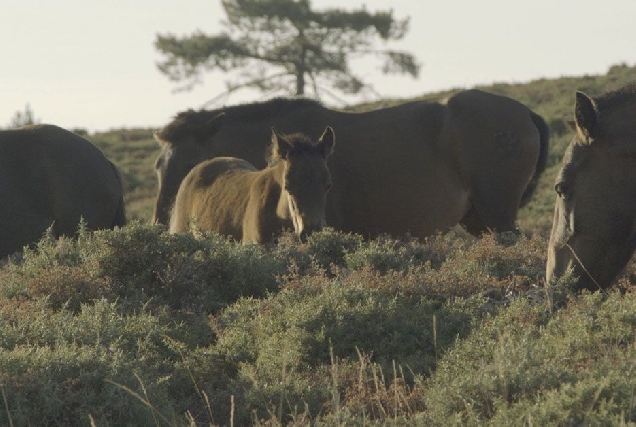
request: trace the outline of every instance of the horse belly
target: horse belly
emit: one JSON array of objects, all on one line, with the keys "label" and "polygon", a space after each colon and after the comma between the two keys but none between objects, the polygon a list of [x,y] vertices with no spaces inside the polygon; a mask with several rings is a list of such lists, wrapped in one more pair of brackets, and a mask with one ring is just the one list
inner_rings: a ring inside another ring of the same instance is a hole
[{"label": "horse belly", "polygon": [[[353,178],[349,177],[346,187],[340,195],[334,195],[341,209],[335,214],[341,214],[342,229],[366,235],[374,235],[385,233],[400,236],[407,233],[423,239],[440,231],[445,231],[457,224],[466,212],[470,203],[468,191],[462,186],[458,176],[443,163],[418,162],[411,167],[402,168],[401,173],[382,171],[376,171],[372,180],[355,182]],[[328,224],[332,225],[328,216]]]},{"label": "horse belly", "polygon": [[392,216],[398,220],[396,232],[400,234],[408,233],[416,237],[423,238],[439,232],[444,232],[457,224],[461,219],[469,207],[469,196],[467,191],[457,185],[451,185],[447,182],[439,182],[435,185],[417,186],[412,187],[413,193],[411,197],[404,196],[396,201]]}]

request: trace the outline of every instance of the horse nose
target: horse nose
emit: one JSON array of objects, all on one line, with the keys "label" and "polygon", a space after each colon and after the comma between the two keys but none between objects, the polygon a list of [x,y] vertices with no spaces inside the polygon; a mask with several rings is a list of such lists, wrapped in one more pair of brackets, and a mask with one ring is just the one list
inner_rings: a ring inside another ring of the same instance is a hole
[{"label": "horse nose", "polygon": [[545,276],[546,284],[552,284],[566,274],[571,270],[573,275],[577,276],[579,284],[586,280],[588,276],[581,274],[580,265],[572,255],[572,252],[569,246],[555,247],[551,242],[548,246],[548,254],[546,264],[546,274]]}]

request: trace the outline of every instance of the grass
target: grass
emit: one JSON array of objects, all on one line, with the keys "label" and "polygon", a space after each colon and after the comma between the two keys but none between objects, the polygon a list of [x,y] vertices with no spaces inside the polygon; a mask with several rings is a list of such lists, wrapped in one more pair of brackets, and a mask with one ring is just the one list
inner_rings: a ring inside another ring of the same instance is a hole
[{"label": "grass", "polygon": [[613,288],[601,294],[573,294],[573,278],[567,277],[547,287],[544,282],[545,254],[553,204],[552,183],[569,136],[562,122],[570,116],[574,90],[582,88],[594,95],[615,87],[633,74],[633,68],[616,65],[606,75],[538,81],[522,85],[496,85],[485,89],[515,97],[543,114],[554,129],[549,166],[530,205],[520,212],[521,237],[485,235],[477,240],[458,228],[423,240],[384,236],[371,240],[329,229],[311,236],[304,245],[287,233],[275,244],[263,247],[237,244],[215,235],[169,235],[164,227],[148,225],[156,184],[152,164],[158,149],[149,130],[119,130],[90,136],[122,170],[132,223],[122,229],[90,233],[80,227],[77,240],[47,238],[0,268],[0,425],[126,425],[147,426],[242,425],[625,425],[636,423],[636,329],[635,266],[632,261]]}]

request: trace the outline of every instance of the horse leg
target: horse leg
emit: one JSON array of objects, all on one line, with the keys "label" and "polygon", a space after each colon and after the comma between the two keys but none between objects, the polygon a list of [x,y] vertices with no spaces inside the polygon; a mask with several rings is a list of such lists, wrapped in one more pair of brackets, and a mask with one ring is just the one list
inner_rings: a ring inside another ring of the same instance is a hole
[{"label": "horse leg", "polygon": [[259,218],[259,215],[254,213],[256,207],[251,203],[253,199],[251,199],[244,214],[242,225],[242,234],[241,239],[242,243],[264,243],[263,241],[262,230],[263,226]]},{"label": "horse leg", "polygon": [[460,224],[465,227],[468,232],[473,235],[478,236],[488,231],[487,226],[477,213],[475,209],[471,206],[464,216],[460,221]]}]

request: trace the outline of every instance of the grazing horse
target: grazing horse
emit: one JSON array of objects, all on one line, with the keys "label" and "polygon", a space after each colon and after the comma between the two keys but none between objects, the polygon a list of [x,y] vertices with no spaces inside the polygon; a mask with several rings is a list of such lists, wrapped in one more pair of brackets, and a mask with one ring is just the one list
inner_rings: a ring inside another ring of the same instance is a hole
[{"label": "grazing horse", "polygon": [[281,135],[272,128],[272,164],[264,170],[259,170],[245,160],[229,157],[221,157],[202,162],[191,170],[183,181],[178,191],[170,223],[170,233],[188,231],[191,219],[195,219],[199,228],[232,237],[245,243],[266,243],[286,228],[292,228],[303,241],[310,232],[322,229],[325,225],[325,209],[327,193],[331,186],[331,178],[326,162],[334,147],[335,137],[332,128],[327,127],[316,144],[302,134]]},{"label": "grazing horse", "polygon": [[331,110],[314,101],[305,99],[274,99],[267,102],[229,107],[213,111],[185,111],[155,135],[162,148],[155,165],[160,184],[152,222],[167,224],[171,207],[179,184],[190,169],[201,161],[218,156],[240,157],[260,169],[265,166],[266,141],[272,126],[285,133],[301,132],[315,137],[329,124],[338,135],[338,149],[330,160],[330,171],[336,184],[327,197],[327,223],[338,230],[357,233],[369,237],[385,233],[400,236],[408,233],[416,237],[426,237],[461,223],[475,236],[487,230],[506,231],[515,230],[517,211],[531,196],[539,176],[545,168],[549,135],[547,126],[542,118],[515,100],[477,90],[460,91],[443,102],[415,101],[367,112],[354,113]]},{"label": "grazing horse", "polygon": [[125,217],[122,182],[115,167],[95,145],[78,135],[53,125],[33,125],[10,130],[0,131],[0,196],[2,200],[0,207],[0,257],[4,257],[22,249],[26,245],[37,242],[51,226],[55,237],[63,235],[71,236],[75,234],[82,217],[88,229],[114,228],[125,224]]},{"label": "grazing horse", "polygon": [[567,149],[555,185],[557,195],[552,229],[549,243],[546,276],[547,282],[559,277],[571,269],[578,278],[577,287],[593,291],[608,288],[629,260],[636,246],[636,81],[618,90],[593,98],[580,91],[576,92],[574,114],[575,136]]}]

